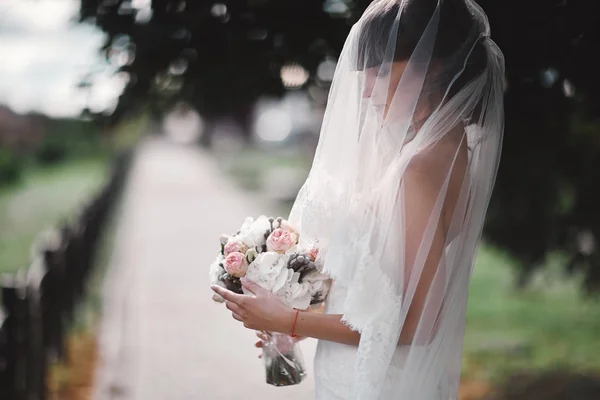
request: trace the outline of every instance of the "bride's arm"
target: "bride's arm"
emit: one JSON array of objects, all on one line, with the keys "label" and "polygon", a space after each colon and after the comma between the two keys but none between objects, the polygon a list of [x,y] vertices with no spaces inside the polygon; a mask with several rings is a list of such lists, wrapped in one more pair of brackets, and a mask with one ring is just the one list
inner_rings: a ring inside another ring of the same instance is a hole
[{"label": "bride's arm", "polygon": [[[296,311],[287,307],[277,298],[251,282],[245,282],[244,286],[254,294],[254,296],[236,294],[218,286],[213,286],[212,289],[225,299],[227,308],[232,311],[233,318],[243,323],[246,328],[259,331],[279,332],[289,334],[295,333],[298,337],[309,337],[349,345],[358,346],[360,339],[360,333],[354,331],[341,321],[343,315],[337,314],[324,314],[302,311],[298,312],[298,316],[294,329],[294,319],[296,315]],[[404,329],[398,345],[411,345],[414,333],[410,329]]]},{"label": "bride's arm", "polygon": [[[358,346],[360,339],[360,334],[352,330],[345,324],[341,321],[342,315],[326,314],[318,314],[307,312],[299,312],[295,330],[296,335],[301,336],[305,336],[327,341],[350,345]],[[289,329],[284,333],[290,333]]]},{"label": "bride's arm", "polygon": [[254,295],[237,294],[219,286],[212,286],[211,289],[226,300],[226,306],[232,313],[233,318],[243,323],[246,328],[258,331],[279,332],[289,334],[295,333],[298,337],[309,337],[351,345],[359,345],[360,334],[351,330],[348,326],[341,322],[341,315],[332,315],[303,311],[299,311],[294,329],[294,320],[296,316],[296,311],[288,307],[276,296],[254,283],[242,278],[242,285]]},{"label": "bride's arm", "polygon": [[[445,289],[446,275],[444,253],[447,232],[442,215],[432,218],[436,205],[441,183],[431,179],[431,166],[416,162],[407,169],[404,179],[404,205],[405,209],[404,234],[404,266],[404,300],[403,308],[407,308],[407,312],[400,335],[399,345],[423,345],[431,342],[436,333],[436,322],[441,311]],[[419,254],[424,246],[428,249],[426,254]],[[433,222],[436,226],[431,226],[428,232],[428,225]],[[408,287],[414,285],[414,289]]]},{"label": "bride's arm", "polygon": [[406,171],[403,179],[404,199],[404,238],[405,242],[404,255],[404,289],[405,297],[403,306],[408,308],[399,340],[399,345],[422,345],[430,343],[438,333],[438,324],[443,311],[446,293],[447,271],[445,256],[445,249],[448,242],[452,240],[453,234],[449,229],[455,218],[462,218],[460,210],[465,207],[458,204],[467,170],[467,153],[466,140],[461,140],[464,130],[462,126],[458,126],[455,131],[445,137],[425,154],[414,157]]}]

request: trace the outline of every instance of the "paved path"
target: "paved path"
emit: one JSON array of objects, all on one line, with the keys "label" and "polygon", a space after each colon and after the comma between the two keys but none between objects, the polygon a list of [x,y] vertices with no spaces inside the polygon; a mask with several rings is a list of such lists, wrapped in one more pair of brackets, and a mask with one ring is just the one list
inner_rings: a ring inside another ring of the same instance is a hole
[{"label": "paved path", "polygon": [[218,171],[210,157],[198,149],[179,146],[157,139],[151,139],[142,146],[134,163],[119,222],[116,244],[105,286],[103,318],[100,335],[101,364],[97,373],[94,400],[288,399],[313,399],[313,359],[316,342],[308,339],[302,346],[308,367],[309,376],[302,384],[287,388],[275,388],[264,383],[264,368],[253,345],[256,336],[234,320],[223,306],[212,302],[207,273],[209,264],[218,248],[218,234],[236,231],[246,215],[270,214],[272,208],[238,189]]}]

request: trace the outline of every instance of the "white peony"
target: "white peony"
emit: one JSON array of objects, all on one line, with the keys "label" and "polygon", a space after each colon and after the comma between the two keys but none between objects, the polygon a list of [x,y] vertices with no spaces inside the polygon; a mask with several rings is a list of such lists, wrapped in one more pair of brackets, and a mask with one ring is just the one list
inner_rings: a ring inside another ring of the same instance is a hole
[{"label": "white peony", "polygon": [[293,273],[291,278],[286,283],[277,293],[277,294],[289,307],[302,310],[307,309],[310,304],[312,296],[309,290],[311,285],[305,282],[299,283],[299,273]]},{"label": "white peony", "polygon": [[286,282],[290,279],[289,275],[291,270],[287,268],[289,256],[273,252],[265,252],[258,255],[258,256],[249,266],[246,273],[246,278],[262,287],[268,291],[275,292],[285,285]]},{"label": "white peony", "polygon": [[329,291],[331,284],[331,279],[326,275],[315,270],[310,272],[304,277],[303,282],[308,285],[308,290],[312,297],[318,297],[324,299],[327,295]]},{"label": "white peony", "polygon": [[241,228],[239,233],[234,237],[250,248],[255,247],[262,247],[266,243],[265,233],[272,228],[268,217],[264,216],[260,216],[255,220],[251,218],[247,218]]}]

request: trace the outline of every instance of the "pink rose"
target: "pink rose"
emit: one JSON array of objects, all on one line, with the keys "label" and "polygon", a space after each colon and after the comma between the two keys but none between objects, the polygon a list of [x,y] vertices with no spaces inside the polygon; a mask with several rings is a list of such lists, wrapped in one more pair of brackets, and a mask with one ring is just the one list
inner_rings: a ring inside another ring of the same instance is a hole
[{"label": "pink rose", "polygon": [[230,253],[225,259],[224,264],[225,271],[231,275],[240,278],[245,276],[248,266],[245,256],[239,252]]},{"label": "pink rose", "polygon": [[280,228],[277,228],[270,234],[266,242],[267,248],[268,251],[280,253],[284,253],[297,243],[297,235],[295,234]]},{"label": "pink rose", "polygon": [[313,248],[307,252],[306,255],[313,261],[315,261],[318,255],[319,251],[319,249],[317,248]]},{"label": "pink rose", "polygon": [[297,230],[291,225],[293,224],[289,223],[290,222],[284,219],[280,222],[279,228],[283,229],[292,233],[297,234]]},{"label": "pink rose", "polygon": [[225,255],[226,255],[237,252],[240,253],[245,253],[247,249],[247,245],[246,247],[242,242],[235,240],[230,240],[225,244],[224,249]]}]

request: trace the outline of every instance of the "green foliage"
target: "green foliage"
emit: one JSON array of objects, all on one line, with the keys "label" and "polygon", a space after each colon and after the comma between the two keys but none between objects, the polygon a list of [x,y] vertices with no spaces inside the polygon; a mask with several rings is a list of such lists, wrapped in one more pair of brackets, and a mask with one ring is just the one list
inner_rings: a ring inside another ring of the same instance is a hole
[{"label": "green foliage", "polygon": [[80,120],[72,120],[65,119],[61,120],[48,120],[46,127],[46,134],[34,153],[34,157],[35,161],[43,165],[48,165],[55,164],[70,158],[85,158],[96,155],[106,150],[102,142],[100,133],[98,129],[93,123]]},{"label": "green foliage", "polygon": [[338,55],[350,27],[351,13],[331,14],[325,10],[325,0],[293,0],[284,2],[268,0],[250,1],[231,1],[222,4],[204,1],[165,0],[152,2],[152,19],[142,21],[135,19],[140,16],[127,0],[116,0],[109,3],[99,0],[81,0],[80,17],[82,21],[92,21],[107,34],[107,45],[103,50],[108,59],[114,51],[128,53],[135,49],[135,55],[130,65],[122,67],[122,71],[136,77],[121,96],[117,113],[140,104],[149,104],[157,114],[163,112],[180,99],[193,105],[205,118],[210,119],[226,116],[235,118],[242,125],[249,127],[249,117],[253,103],[262,95],[279,96],[286,92],[280,76],[280,68],[287,63],[300,63],[315,76],[319,64],[327,57]]},{"label": "green foliage", "polygon": [[15,152],[9,149],[4,148],[0,148],[0,187],[17,182],[20,177],[22,164]]},{"label": "green foliage", "polygon": [[564,258],[553,254],[545,266],[532,277],[530,285],[525,289],[518,289],[515,285],[516,277],[514,260],[507,256],[506,252],[497,250],[487,245],[479,251],[469,291],[463,370],[467,377],[477,379],[500,379],[524,369],[546,370],[561,366],[571,369],[583,369],[600,370],[600,360],[596,355],[600,353],[600,303],[583,297],[580,290],[582,276],[566,278],[563,270]]},{"label": "green foliage", "polygon": [[0,193],[0,272],[11,272],[27,266],[30,261],[30,250],[40,232],[55,226],[59,223],[61,219],[67,218],[77,211],[77,207],[81,205],[91,197],[104,181],[107,163],[106,158],[100,158],[84,161],[75,161],[48,168],[29,168],[24,171],[22,183],[15,187],[4,188]]},{"label": "green foliage", "polygon": [[118,152],[133,147],[142,137],[148,131],[150,123],[149,113],[143,112],[136,117],[123,120],[114,128],[110,134],[110,145],[114,152]]}]

